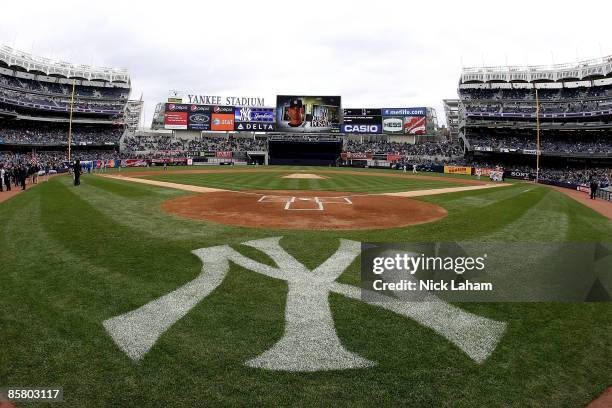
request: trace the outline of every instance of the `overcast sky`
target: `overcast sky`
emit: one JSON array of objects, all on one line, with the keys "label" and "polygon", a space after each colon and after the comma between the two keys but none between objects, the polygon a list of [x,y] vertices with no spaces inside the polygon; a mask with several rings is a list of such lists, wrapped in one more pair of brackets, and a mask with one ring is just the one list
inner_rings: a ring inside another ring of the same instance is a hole
[{"label": "overcast sky", "polygon": [[153,108],[173,89],[209,95],[265,97],[267,106],[275,106],[275,94],[341,95],[343,107],[389,107],[434,106],[443,123],[442,99],[455,97],[461,66],[544,64],[568,62],[612,54],[612,36],[610,32],[612,1],[583,2],[519,0],[509,2],[479,1],[335,1],[331,0],[285,1],[201,1],[173,0],[140,2],[111,0],[79,2],[56,0],[52,1],[3,2],[0,14],[0,43],[41,56],[82,64],[128,68],[132,81],[132,99],[144,94],[146,126],[150,125]]}]

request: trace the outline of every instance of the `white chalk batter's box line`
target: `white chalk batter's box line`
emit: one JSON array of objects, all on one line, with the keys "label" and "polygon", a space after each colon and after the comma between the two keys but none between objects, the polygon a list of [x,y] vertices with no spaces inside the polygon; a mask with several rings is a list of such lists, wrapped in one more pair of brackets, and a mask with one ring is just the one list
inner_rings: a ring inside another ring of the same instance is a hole
[{"label": "white chalk batter's box line", "polygon": [[[285,203],[284,209],[294,211],[324,211],[324,204],[342,204],[351,205],[353,204],[349,197],[306,197],[286,196],[264,195],[257,202],[270,202]],[[292,208],[292,204],[297,202],[313,202],[316,206],[313,208]]]}]

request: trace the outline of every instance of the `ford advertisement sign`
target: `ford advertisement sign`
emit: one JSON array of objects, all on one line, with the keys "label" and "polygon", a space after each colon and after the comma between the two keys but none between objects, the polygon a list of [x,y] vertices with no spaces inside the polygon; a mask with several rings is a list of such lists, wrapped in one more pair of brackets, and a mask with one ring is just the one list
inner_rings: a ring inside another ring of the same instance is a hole
[{"label": "ford advertisement sign", "polygon": [[188,130],[211,130],[211,117],[210,113],[202,113],[198,112],[194,113],[190,112],[188,118]]}]

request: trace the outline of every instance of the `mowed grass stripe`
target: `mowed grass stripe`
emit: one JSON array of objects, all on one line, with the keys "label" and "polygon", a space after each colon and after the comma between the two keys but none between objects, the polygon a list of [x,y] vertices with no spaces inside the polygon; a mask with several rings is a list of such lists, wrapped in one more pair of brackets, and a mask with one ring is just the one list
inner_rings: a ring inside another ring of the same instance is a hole
[{"label": "mowed grass stripe", "polygon": [[327,179],[285,179],[281,177],[286,173],[268,173],[242,172],[244,173],[220,174],[162,174],[158,176],[146,176],[149,179],[233,190],[260,190],[264,189],[291,190],[319,190],[376,193],[452,187],[457,187],[463,184],[441,178],[440,181],[396,178],[339,174],[326,174]]}]

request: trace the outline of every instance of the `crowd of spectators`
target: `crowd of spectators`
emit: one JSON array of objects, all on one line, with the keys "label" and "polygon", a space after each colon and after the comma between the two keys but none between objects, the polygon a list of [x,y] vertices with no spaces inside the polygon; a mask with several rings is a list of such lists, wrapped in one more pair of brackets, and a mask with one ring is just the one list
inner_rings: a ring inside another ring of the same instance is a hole
[{"label": "crowd of spectators", "polygon": [[[540,167],[538,176],[540,180],[581,185],[588,184],[592,178],[596,180],[602,188],[609,187],[612,179],[612,168],[608,167]],[[500,167],[506,170],[522,172],[522,173],[531,174],[534,179],[536,172],[535,166],[508,164],[502,165],[498,162],[487,162],[479,160],[477,161],[467,161],[463,164],[478,168],[496,168]]]},{"label": "crowd of spectators", "polygon": [[[34,93],[38,93],[53,94],[57,96],[70,96],[72,92],[72,86],[68,84],[62,84],[53,82],[41,81],[30,79],[18,78],[13,76],[0,74],[0,86],[4,88]],[[75,88],[75,93],[76,97],[106,99],[118,99],[127,100],[128,96],[129,90],[123,88],[107,87],[98,87],[77,85]]]},{"label": "crowd of spectators", "polygon": [[[71,102],[71,86],[57,83],[23,79],[5,75],[0,75],[0,97],[5,98],[5,102],[9,103],[13,102],[22,105],[35,105],[53,110],[68,110]],[[119,88],[103,87],[77,86],[75,90],[75,100],[74,107],[77,111],[82,110],[100,110],[118,112],[122,111],[127,99],[129,90]]]},{"label": "crowd of spectators", "polygon": [[[543,101],[583,100],[612,97],[612,85],[603,86],[549,89],[549,88],[538,89],[538,98]],[[467,101],[481,100],[490,101],[519,101],[524,100],[535,101],[535,89],[465,89],[460,89],[460,96],[462,100]]]},{"label": "crowd of spectators", "polygon": [[[21,105],[26,105],[37,107],[46,107],[52,110],[59,110],[68,111],[70,106],[71,100],[69,96],[65,97],[51,96],[43,94],[26,93],[14,90],[2,88],[0,86],[0,98],[3,98],[5,103],[15,103]],[[123,110],[125,103],[120,101],[114,102],[107,100],[102,100],[98,101],[90,99],[75,99],[74,104],[75,111],[83,110],[112,111],[108,113],[117,113]]]},{"label": "crowd of spectators", "polygon": [[415,155],[453,157],[463,155],[463,150],[458,142],[433,142],[414,144],[391,142],[384,140],[375,140],[363,141],[347,140],[345,147],[346,152],[361,153],[384,154],[397,154],[410,156]]},{"label": "crowd of spectators", "polygon": [[[574,102],[552,103],[540,104],[540,114],[554,113],[559,114],[568,113],[595,112],[612,109],[612,101],[606,101],[605,103],[598,101],[578,101]],[[521,103],[517,102],[493,103],[473,103],[465,103],[467,113],[513,113],[536,114],[536,107],[535,103]]]},{"label": "crowd of spectators", "polygon": [[[590,112],[612,109],[612,85],[584,88],[538,89],[538,95],[540,102],[540,113],[545,114],[552,113],[556,114]],[[535,89],[460,89],[460,96],[468,113],[517,113],[532,114],[536,113],[535,94]]]},{"label": "crowd of spectators", "polygon": [[[612,154],[612,138],[601,136],[589,136],[585,134],[571,137],[567,136],[562,137],[556,136],[543,136],[540,141],[540,150],[547,152],[565,154],[579,153],[600,154]],[[533,134],[522,136],[510,136],[506,137],[489,135],[485,136],[470,136],[468,139],[472,148],[489,149],[536,150],[536,144]]]},{"label": "crowd of spectators", "polygon": [[202,138],[194,140],[185,140],[174,137],[170,135],[161,135],[159,136],[130,136],[125,138],[125,145],[128,153],[133,153],[140,152],[173,151],[182,151],[193,154],[202,151],[206,152],[227,151],[239,152],[254,151],[263,151],[267,150],[267,143],[265,139],[257,139],[241,137],[214,137]]},{"label": "crowd of spectators", "polygon": [[[48,122],[32,124],[32,122],[8,122],[0,124],[0,143],[9,144],[67,144],[68,140],[68,125],[65,123],[52,123]],[[120,126],[98,125],[73,125],[72,130],[72,140],[74,144],[84,143],[85,144],[97,144],[118,143],[120,138],[123,134],[124,128]]]}]

